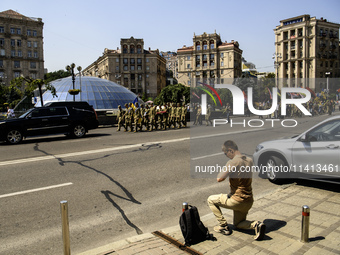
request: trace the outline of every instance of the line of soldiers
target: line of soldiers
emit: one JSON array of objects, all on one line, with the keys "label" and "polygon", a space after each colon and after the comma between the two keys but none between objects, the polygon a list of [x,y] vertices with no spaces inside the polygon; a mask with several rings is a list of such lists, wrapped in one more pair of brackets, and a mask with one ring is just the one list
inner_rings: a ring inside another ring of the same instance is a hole
[{"label": "line of soldiers", "polygon": [[125,110],[120,105],[118,106],[119,112],[117,116],[118,122],[118,126],[117,131],[121,131],[121,127],[125,127],[125,132],[134,132],[143,131],[144,128],[147,131],[160,130],[164,130],[172,128],[170,127],[177,128],[186,127],[187,125],[186,117],[188,110],[184,103],[183,103],[182,107],[178,102],[177,107],[175,103],[168,103],[160,106],[152,105],[154,104],[143,106],[145,105],[141,104],[140,108],[138,103],[132,104],[134,103],[125,104]]}]

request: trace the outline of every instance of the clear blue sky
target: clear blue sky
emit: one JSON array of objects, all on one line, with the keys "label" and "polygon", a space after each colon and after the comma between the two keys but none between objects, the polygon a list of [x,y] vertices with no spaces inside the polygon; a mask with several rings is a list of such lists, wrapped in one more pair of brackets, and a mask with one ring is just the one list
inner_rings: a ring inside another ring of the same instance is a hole
[{"label": "clear blue sky", "polygon": [[84,68],[101,56],[105,48],[114,49],[120,46],[120,38],[144,38],[144,48],[158,49],[162,51],[176,51],[184,45],[191,46],[194,33],[198,35],[204,32],[220,34],[223,41],[237,40],[243,52],[243,56],[246,60],[254,63],[259,71],[274,71],[272,56],[275,52],[274,43],[275,38],[273,29],[280,24],[280,20],[306,14],[319,18],[323,17],[332,22],[340,23],[340,0],[286,0],[282,1],[272,0],[243,1],[217,0],[206,1],[200,0],[193,1],[179,0],[168,1],[160,0],[130,0],[126,1],[104,0],[89,1],[85,0],[60,0],[56,1],[48,0],[1,0],[0,11],[11,9],[29,17],[43,18],[44,26],[44,45],[45,67],[50,72],[62,69],[67,65],[73,63]]}]

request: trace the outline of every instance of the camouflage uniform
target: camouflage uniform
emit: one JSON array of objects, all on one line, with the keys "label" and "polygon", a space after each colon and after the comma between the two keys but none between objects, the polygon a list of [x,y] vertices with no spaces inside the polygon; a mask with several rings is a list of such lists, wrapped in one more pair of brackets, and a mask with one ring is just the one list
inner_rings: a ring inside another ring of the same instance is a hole
[{"label": "camouflage uniform", "polygon": [[134,132],[137,132],[139,127],[140,132],[141,130],[141,114],[140,109],[138,103],[135,103],[135,107],[133,116],[134,120],[134,124],[135,128]]},{"label": "camouflage uniform", "polygon": [[119,105],[118,108],[119,111],[117,116],[118,120],[118,126],[117,131],[120,131],[122,125],[123,127],[124,125],[124,118],[125,112],[121,107],[121,105]]},{"label": "camouflage uniform", "polygon": [[178,125],[178,128],[181,128],[181,120],[182,110],[179,103],[178,102],[176,109],[176,121]]},{"label": "camouflage uniform", "polygon": [[[133,110],[131,105],[133,104],[131,102],[129,107],[128,104],[125,104],[126,109],[125,114],[125,131],[127,131],[131,132],[132,130],[132,124]],[[130,127],[130,130],[127,129]]]},{"label": "camouflage uniform", "polygon": [[156,106],[152,105],[154,104],[152,103],[149,111],[150,125],[150,131],[152,131],[155,126],[155,124]]},{"label": "camouflage uniform", "polygon": [[184,127],[188,126],[187,125],[186,117],[187,113],[187,106],[186,108],[185,103],[183,103],[183,105],[181,109],[181,121]]}]

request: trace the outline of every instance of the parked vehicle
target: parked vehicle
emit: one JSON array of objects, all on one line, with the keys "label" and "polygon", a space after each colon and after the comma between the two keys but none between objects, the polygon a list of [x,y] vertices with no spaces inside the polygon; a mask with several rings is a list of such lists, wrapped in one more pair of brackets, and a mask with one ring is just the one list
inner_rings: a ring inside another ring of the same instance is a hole
[{"label": "parked vehicle", "polygon": [[10,144],[16,144],[21,142],[25,137],[43,135],[56,134],[60,133],[70,135],[71,137],[78,138],[84,137],[89,130],[94,129],[98,127],[98,119],[95,110],[86,102],[51,102],[42,107],[32,108],[18,118],[4,120],[0,121],[0,139]]},{"label": "parked vehicle", "polygon": [[340,177],[340,116],[336,116],[327,119],[309,129],[301,134],[288,139],[275,140],[263,142],[256,147],[256,151],[253,155],[254,163],[265,176],[273,183],[280,183],[283,179],[292,178],[314,179],[333,182],[339,181]]}]

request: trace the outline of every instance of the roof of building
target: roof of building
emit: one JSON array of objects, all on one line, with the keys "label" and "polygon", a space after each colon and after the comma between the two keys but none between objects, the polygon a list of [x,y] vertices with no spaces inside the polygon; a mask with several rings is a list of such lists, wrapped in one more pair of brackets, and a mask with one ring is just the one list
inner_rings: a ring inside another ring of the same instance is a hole
[{"label": "roof of building", "polygon": [[34,18],[25,16],[15,11],[10,9],[11,10],[5,10],[7,11],[0,12],[0,17],[16,19],[25,20],[37,21],[41,21],[41,19],[39,18]]},{"label": "roof of building", "polygon": [[[81,80],[78,75],[75,79],[75,89],[79,89],[82,91],[77,95],[75,97],[75,101],[86,101],[96,109],[114,109],[118,108],[118,104],[123,106],[126,102],[127,103],[133,102],[137,95],[132,92],[125,87],[111,81],[94,77],[86,76],[81,76]],[[69,89],[73,89],[72,78],[71,76],[65,78],[56,80],[50,83],[55,87],[57,93],[57,97],[54,97],[48,89],[43,95],[44,103],[50,102],[61,101],[73,101],[73,96],[68,93]],[[35,106],[40,106],[40,100]]]}]

